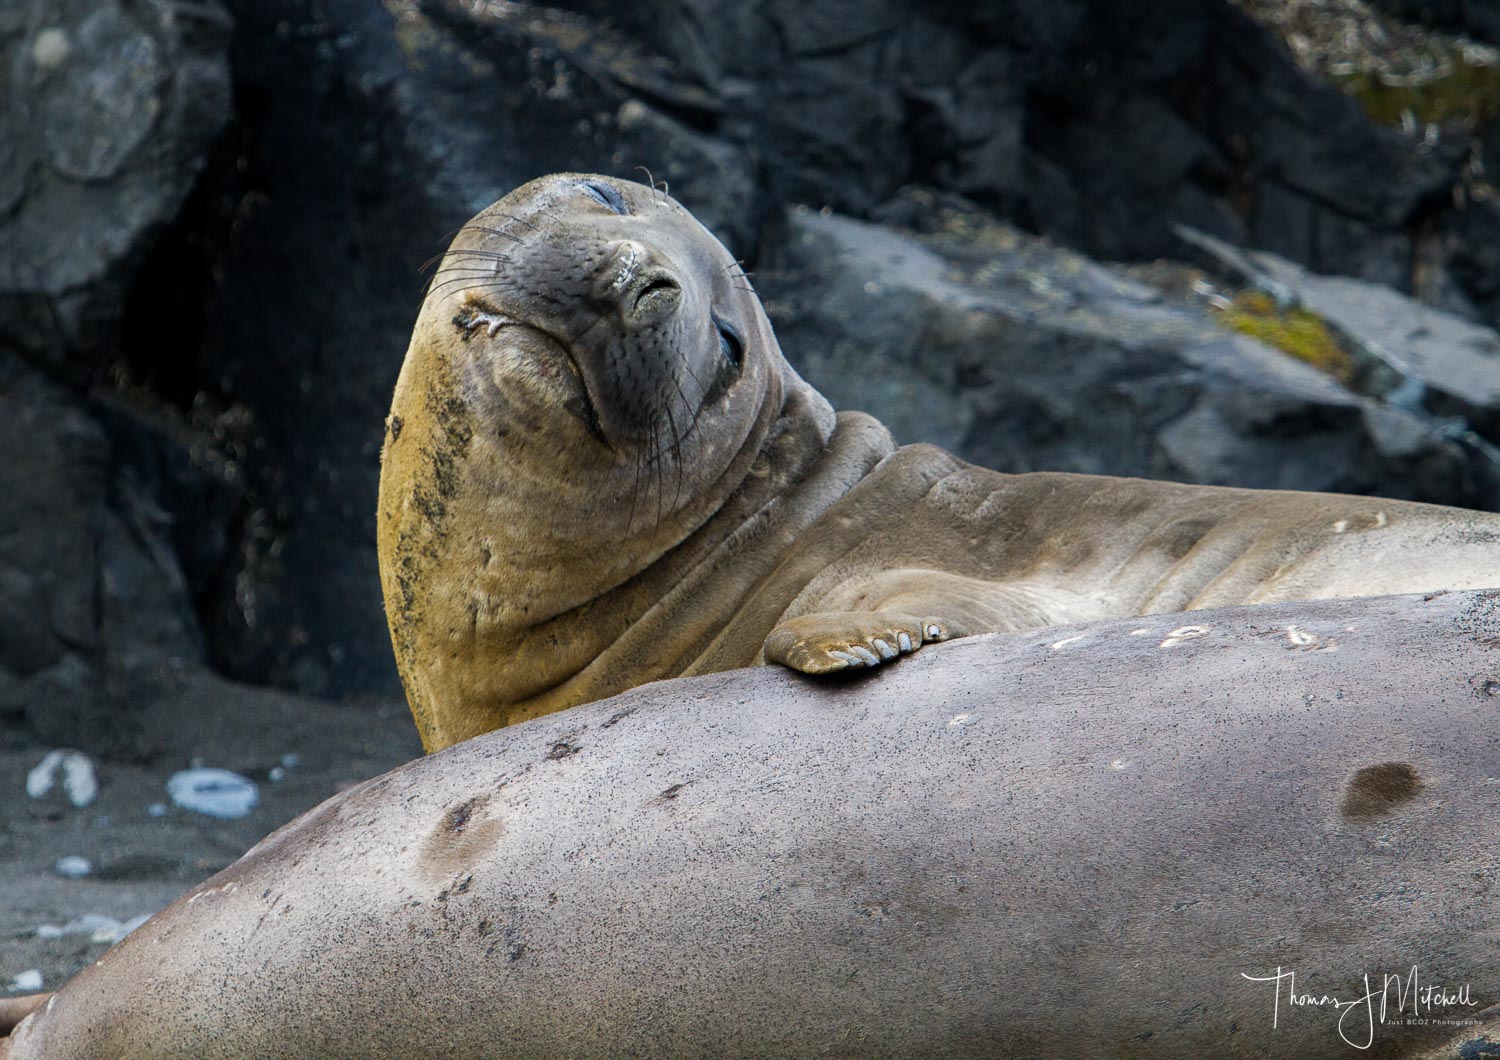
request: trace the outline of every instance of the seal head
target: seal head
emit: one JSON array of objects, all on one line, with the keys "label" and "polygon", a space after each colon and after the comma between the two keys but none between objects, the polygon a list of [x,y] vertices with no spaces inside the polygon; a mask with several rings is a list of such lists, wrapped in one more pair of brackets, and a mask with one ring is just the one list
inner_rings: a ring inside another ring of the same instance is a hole
[{"label": "seal head", "polygon": [[[432,660],[469,652],[476,637],[529,630],[588,604],[641,574],[723,510],[769,442],[818,453],[833,429],[833,411],[787,366],[759,302],[733,256],[677,202],[652,188],[597,175],[558,174],[525,184],[462,227],[432,278],[397,387],[383,454],[379,529],[382,575],[398,663],[423,734]],[[474,687],[474,678],[456,673],[444,699],[536,694],[577,670],[591,657],[554,645],[502,694]],[[563,639],[596,641],[574,630]]]}]

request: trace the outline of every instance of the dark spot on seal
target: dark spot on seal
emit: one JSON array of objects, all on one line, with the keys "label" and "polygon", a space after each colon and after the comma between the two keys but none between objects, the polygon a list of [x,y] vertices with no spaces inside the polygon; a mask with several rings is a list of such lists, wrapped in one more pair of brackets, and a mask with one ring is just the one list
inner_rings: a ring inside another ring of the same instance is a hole
[{"label": "dark spot on seal", "polygon": [[437,902],[445,902],[452,896],[464,894],[468,891],[473,881],[473,874],[471,873],[440,891],[436,897]]},{"label": "dark spot on seal", "polygon": [[404,427],[404,420],[399,416],[394,414],[389,417],[388,430],[392,442],[398,440]]},{"label": "dark spot on seal", "polygon": [[1392,811],[1399,805],[1415,797],[1423,786],[1422,779],[1411,765],[1403,762],[1387,762],[1361,768],[1354,775],[1345,793],[1341,809],[1345,816],[1355,818],[1369,818],[1383,815]]},{"label": "dark spot on seal", "polygon": [[676,783],[665,789],[661,794],[661,798],[669,800],[675,799],[686,786],[684,783]]},{"label": "dark spot on seal", "polygon": [[419,862],[422,872],[435,882],[441,880],[447,885],[438,899],[444,899],[453,893],[464,893],[473,881],[472,866],[486,855],[505,831],[504,822],[491,810],[489,794],[481,794],[447,807],[424,841]]},{"label": "dark spot on seal", "polygon": [[467,826],[472,816],[475,805],[479,800],[479,796],[460,804],[447,812],[445,819],[446,827],[450,832],[459,833]]},{"label": "dark spot on seal", "polygon": [[564,741],[559,741],[553,745],[547,753],[546,757],[548,760],[557,761],[578,753],[582,748]]},{"label": "dark spot on seal", "polygon": [[507,952],[508,960],[512,962],[517,961],[523,957],[527,951],[527,947],[523,944],[517,944],[510,947]]}]

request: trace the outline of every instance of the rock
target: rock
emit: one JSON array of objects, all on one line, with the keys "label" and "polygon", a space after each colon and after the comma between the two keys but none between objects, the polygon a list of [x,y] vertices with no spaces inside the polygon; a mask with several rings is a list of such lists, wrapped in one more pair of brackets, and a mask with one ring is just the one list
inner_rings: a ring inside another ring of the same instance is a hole
[{"label": "rock", "polygon": [[411,763],[328,800],[130,934],[15,1034],[8,1058],[170,1055],[343,1055],[443,1053],[450,1056],[812,1055],[831,1050],[887,1055],[1214,1056],[1228,1039],[1246,1053],[1338,1058],[1375,1041],[1384,1056],[1455,1055],[1500,1031],[1479,1007],[1436,1011],[1479,1015],[1479,1026],[1411,1017],[1410,1007],[1340,1024],[1341,1008],[1282,1005],[1278,968],[1339,995],[1411,974],[1485,1006],[1496,975],[1494,888],[1500,821],[1489,811],[1500,752],[1494,739],[1500,594],[1490,591],[1201,611],[935,645],[860,682],[819,682],[771,667],[659,683],[480,737]]},{"label": "rock", "polygon": [[0,476],[0,495],[8,499],[0,511],[0,663],[16,680],[0,694],[6,709],[23,712],[37,737],[53,746],[77,746],[86,751],[119,750],[130,744],[132,685],[155,678],[157,668],[202,662],[204,649],[186,584],[152,502],[138,491],[117,461],[117,453],[87,403],[7,355],[0,353]]},{"label": "rock", "polygon": [[1500,333],[1461,317],[1432,308],[1387,287],[1346,277],[1318,274],[1266,251],[1241,251],[1187,228],[1180,233],[1244,281],[1280,292],[1282,297],[1304,308],[1330,324],[1363,355],[1367,389],[1402,407],[1464,418],[1492,442],[1500,441]]},{"label": "rock", "polygon": [[181,808],[214,817],[226,819],[237,819],[247,816],[260,800],[257,784],[247,778],[226,769],[196,767],[175,773],[168,779],[166,787],[173,803]]},{"label": "rock", "polygon": [[208,147],[229,117],[229,78],[226,56],[229,18],[213,1],[187,6],[158,0],[45,0],[0,16],[0,68],[13,95],[0,112],[0,267],[0,337],[60,372],[87,379],[114,335],[133,276],[156,233],[174,217],[202,167]]},{"label": "rock", "polygon": [[1362,492],[1458,504],[1496,500],[1469,474],[1466,454],[1434,424],[1408,411],[1352,393],[1326,375],[1279,351],[1227,331],[1204,310],[1173,303],[1156,290],[1071,252],[971,213],[932,211],[934,231],[924,237],[804,209],[788,214],[784,236],[757,277],[788,359],[838,407],[865,409],[885,421],[901,442],[932,441],[984,466],[1007,471],[1062,470],[1270,488]]},{"label": "rock", "polygon": [[7,987],[10,992],[39,991],[43,984],[43,979],[40,971],[36,969],[29,969],[14,976]]},{"label": "rock", "polygon": [[54,867],[55,874],[65,879],[82,879],[92,874],[94,867],[89,859],[76,855],[66,855],[58,859]]},{"label": "rock", "polygon": [[60,791],[75,808],[87,807],[97,797],[98,783],[93,764],[86,756],[75,751],[52,750],[28,773],[26,787],[27,795],[35,799],[44,799],[52,792],[61,778]]},{"label": "rock", "polygon": [[1373,6],[1406,20],[1428,26],[1461,33],[1479,41],[1500,45],[1500,12],[1491,0],[1370,0]]}]

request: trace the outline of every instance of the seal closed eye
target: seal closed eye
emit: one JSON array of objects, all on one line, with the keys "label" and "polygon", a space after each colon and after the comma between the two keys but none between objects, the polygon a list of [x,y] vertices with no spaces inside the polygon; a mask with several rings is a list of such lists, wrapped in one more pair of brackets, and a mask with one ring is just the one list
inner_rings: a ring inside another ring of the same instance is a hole
[{"label": "seal closed eye", "polygon": [[626,215],[630,212],[618,190],[608,183],[598,180],[583,180],[578,185],[590,196],[616,213],[622,215]]},{"label": "seal closed eye", "polygon": [[835,412],[786,362],[754,290],[725,280],[737,262],[710,233],[658,191],[607,176],[563,174],[530,182],[476,217],[455,239],[439,270],[456,280],[424,301],[393,401],[380,482],[380,567],[395,656],[427,749],[663,678],[772,662],[813,674],[875,666],[951,637],[1229,605],[1500,586],[1500,516],[1375,498],[1234,489],[1056,473],[1006,475],[972,466],[930,445],[897,447],[884,427],[862,412]]},{"label": "seal closed eye", "polygon": [[733,326],[722,320],[715,313],[713,321],[719,336],[721,351],[725,359],[738,370],[743,362],[743,343]]}]

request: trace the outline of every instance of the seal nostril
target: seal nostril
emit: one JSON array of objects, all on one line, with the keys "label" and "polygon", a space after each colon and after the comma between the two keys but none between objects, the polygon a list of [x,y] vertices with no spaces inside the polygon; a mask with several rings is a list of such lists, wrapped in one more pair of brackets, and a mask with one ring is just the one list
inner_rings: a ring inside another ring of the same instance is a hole
[{"label": "seal nostril", "polygon": [[656,300],[673,295],[681,290],[679,283],[670,274],[659,272],[649,276],[636,292],[632,308],[637,311],[650,306]]}]

